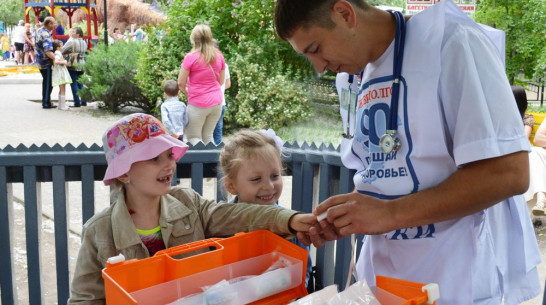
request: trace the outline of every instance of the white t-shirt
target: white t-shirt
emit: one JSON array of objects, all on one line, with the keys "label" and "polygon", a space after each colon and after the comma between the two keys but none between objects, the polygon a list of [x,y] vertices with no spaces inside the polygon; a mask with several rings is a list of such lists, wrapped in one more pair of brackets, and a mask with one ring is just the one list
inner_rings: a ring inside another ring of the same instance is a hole
[{"label": "white t-shirt", "polygon": [[[529,149],[529,144],[521,127],[521,120],[497,50],[477,25],[448,0],[444,0],[408,20],[398,112],[397,134],[402,144],[399,151],[383,155],[379,147],[379,139],[385,132],[390,112],[394,41],[378,60],[365,66],[360,90],[354,139],[342,139],[341,154],[344,165],[357,171],[353,179],[356,187],[360,193],[384,199],[395,198],[434,187],[448,178],[461,166],[470,162],[491,158]],[[540,256],[529,217],[524,212],[526,205],[520,195],[508,199],[487,210],[458,219],[390,232],[386,234],[366,236],[357,265],[358,276],[374,286],[376,274],[425,283],[439,283],[441,298],[437,304],[477,304],[486,301],[500,304],[504,292],[506,305],[536,296],[541,291],[536,268]],[[518,233],[520,239],[508,249],[507,243],[510,237]],[[341,106],[342,117],[348,114]],[[508,227],[500,228],[501,223]]]},{"label": "white t-shirt", "polygon": [[230,78],[229,68],[226,62],[225,67],[225,73],[224,82],[221,86],[221,90],[223,95],[223,97],[221,105],[224,106],[226,105],[225,96],[225,83],[227,79],[231,79]]},{"label": "white t-shirt", "polygon": [[24,37],[25,31],[25,27],[23,26],[15,26],[13,30],[13,35],[12,33],[13,41],[13,42],[22,43],[26,42],[25,41]]}]

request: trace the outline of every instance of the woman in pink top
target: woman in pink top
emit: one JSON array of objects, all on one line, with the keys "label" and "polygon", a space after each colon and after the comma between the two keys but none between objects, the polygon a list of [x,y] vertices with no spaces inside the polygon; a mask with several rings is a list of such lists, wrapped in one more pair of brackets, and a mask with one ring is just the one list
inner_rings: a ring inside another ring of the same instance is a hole
[{"label": "woman in pink top", "polygon": [[190,38],[193,47],[191,52],[186,55],[182,63],[178,79],[178,83],[180,90],[188,97],[188,105],[187,109],[189,120],[188,124],[184,132],[189,142],[194,145],[200,141],[205,143],[211,142],[214,129],[221,114],[222,93],[221,88],[224,79],[225,69],[225,61],[223,55],[214,47],[212,33],[210,27],[206,25],[200,24],[193,29]]}]

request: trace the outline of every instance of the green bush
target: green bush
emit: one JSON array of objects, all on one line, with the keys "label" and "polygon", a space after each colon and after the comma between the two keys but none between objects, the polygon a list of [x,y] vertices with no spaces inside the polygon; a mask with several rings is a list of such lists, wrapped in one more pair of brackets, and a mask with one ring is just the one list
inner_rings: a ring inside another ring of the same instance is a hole
[{"label": "green bush", "polygon": [[546,106],[544,105],[532,105],[530,103],[527,109],[527,112],[533,112],[542,113],[546,113]]},{"label": "green bush", "polygon": [[251,43],[241,43],[246,49],[245,55],[237,54],[229,64],[232,86],[228,91],[229,95],[224,124],[224,128],[228,130],[241,127],[254,128],[271,128],[276,129],[308,118],[310,113],[310,103],[307,90],[300,83],[292,81],[285,75],[279,73],[280,69],[270,69],[252,60],[261,56],[263,52],[261,48],[255,46]]},{"label": "green bush", "polygon": [[115,114],[123,108],[129,106],[138,107],[147,113],[151,113],[155,105],[155,101],[150,101],[144,96],[134,80],[136,72],[139,53],[139,44],[135,43],[117,43],[107,47],[103,44],[96,46],[86,57],[86,62],[83,67],[84,73],[80,79],[85,88],[81,92],[81,96],[84,100],[93,101],[102,101],[107,109]]},{"label": "green bush", "polygon": [[[172,36],[164,36],[161,43],[156,35],[150,34],[148,43],[142,45],[138,63],[138,71],[135,78],[142,93],[149,101],[155,102],[155,105],[161,105],[157,102],[163,98],[163,89],[162,85],[164,81],[170,79],[177,80],[180,70],[180,66],[182,58],[182,51]],[[156,28],[152,28],[149,33],[155,33],[160,29]],[[157,116],[160,111],[157,106],[153,111]],[[180,94],[180,99],[185,100],[184,94]]]}]

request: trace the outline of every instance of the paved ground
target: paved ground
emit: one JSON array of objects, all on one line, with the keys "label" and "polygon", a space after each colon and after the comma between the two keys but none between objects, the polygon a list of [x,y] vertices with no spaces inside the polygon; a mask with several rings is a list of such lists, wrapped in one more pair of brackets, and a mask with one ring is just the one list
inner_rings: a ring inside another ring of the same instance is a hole
[{"label": "paved ground", "polygon": [[[76,146],[83,142],[88,146],[101,141],[100,137],[105,129],[123,115],[104,115],[93,102],[87,107],[65,111],[55,109],[43,110],[39,101],[41,97],[41,76],[38,74],[26,75],[0,77],[0,107],[4,114],[3,118],[4,128],[0,128],[0,148],[10,145],[15,146],[22,144],[29,146],[34,144],[39,146],[45,143],[49,145],[71,143]],[[53,223],[51,219],[52,203],[51,186],[46,183],[43,187],[43,234],[42,239],[44,243],[42,247],[44,261],[42,265],[44,270],[44,290],[46,294],[45,304],[55,304],[56,297],[55,282],[55,269],[49,262],[55,261],[51,250],[54,246],[54,238]],[[69,183],[70,219],[72,235],[69,241],[71,263],[73,268],[80,243],[78,235],[81,229],[81,217],[77,208],[81,203],[81,188],[80,183]],[[14,249],[16,264],[16,271],[17,287],[20,298],[20,304],[28,304],[27,293],[27,280],[25,240],[24,230],[16,230],[15,234]],[[21,185],[14,185],[14,207],[15,223],[18,228],[24,228],[24,197]],[[545,283],[546,275],[546,219],[540,219],[545,225],[536,225],[536,234],[543,257],[543,262],[539,267],[541,282]],[[95,201],[98,205],[97,210],[102,209],[108,202],[108,189],[99,182],[95,185],[96,192]],[[214,191],[214,180],[205,182],[205,197],[213,198]],[[286,181],[281,203],[290,202],[290,181]],[[542,305],[542,296],[527,302],[526,305]],[[70,89],[67,89],[67,101],[72,99]],[[51,97],[56,101],[57,93],[55,89]],[[181,181],[188,186],[190,181]]]}]

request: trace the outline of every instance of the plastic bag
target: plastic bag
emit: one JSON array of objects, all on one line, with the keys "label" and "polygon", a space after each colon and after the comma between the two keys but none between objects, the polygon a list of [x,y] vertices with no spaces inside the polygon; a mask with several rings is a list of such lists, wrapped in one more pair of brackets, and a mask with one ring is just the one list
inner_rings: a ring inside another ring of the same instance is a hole
[{"label": "plastic bag", "polygon": [[292,305],[328,305],[328,301],[338,294],[338,289],[337,285],[331,285],[324,288],[306,296],[295,301],[289,304]]},{"label": "plastic bag", "polygon": [[290,303],[290,305],[381,305],[369,287],[366,281],[362,280],[355,283],[343,291],[338,293],[337,285],[332,285],[324,288],[294,302]]},{"label": "plastic bag", "polygon": [[376,297],[369,287],[366,281],[362,280],[355,283],[349,287],[349,288],[338,294],[328,301],[327,305],[380,305],[380,304]]}]

